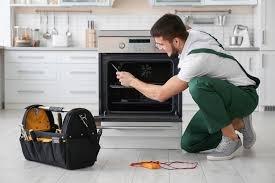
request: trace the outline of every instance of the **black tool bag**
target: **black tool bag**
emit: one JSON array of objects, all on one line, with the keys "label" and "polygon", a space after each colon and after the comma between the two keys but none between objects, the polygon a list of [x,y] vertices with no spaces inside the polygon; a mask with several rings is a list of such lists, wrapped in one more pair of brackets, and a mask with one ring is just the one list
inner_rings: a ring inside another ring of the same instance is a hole
[{"label": "black tool bag", "polygon": [[[26,108],[26,111],[22,121],[20,141],[24,157],[28,160],[35,161],[61,167],[68,169],[76,169],[94,165],[97,158],[100,148],[99,142],[102,131],[101,130],[97,131],[96,125],[92,114],[87,109],[81,108],[76,108],[69,111],[63,111],[63,108],[55,107],[49,107],[49,108],[39,105],[33,105]],[[55,125],[53,114],[52,112],[57,112],[59,125]],[[63,121],[62,120],[61,112],[67,112]]]}]

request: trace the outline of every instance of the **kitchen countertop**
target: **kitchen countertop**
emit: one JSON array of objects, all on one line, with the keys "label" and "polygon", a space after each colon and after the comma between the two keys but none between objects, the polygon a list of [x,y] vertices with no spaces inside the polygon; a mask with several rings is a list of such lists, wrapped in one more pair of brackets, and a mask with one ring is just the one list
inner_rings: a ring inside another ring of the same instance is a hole
[{"label": "kitchen countertop", "polygon": [[6,47],[3,49],[7,50],[11,50],[24,51],[97,51],[97,48],[87,48],[71,47],[63,47],[65,48],[59,47]]},{"label": "kitchen countertop", "polygon": [[[89,48],[71,47],[67,47],[63,48],[57,47],[1,47],[0,45],[0,49],[4,48],[5,50],[9,50],[26,51],[97,51],[97,48]],[[261,49],[258,47],[225,47],[225,50],[230,51],[258,51]]]},{"label": "kitchen countertop", "polygon": [[261,49],[258,47],[225,47],[225,50],[230,51],[258,51]]}]

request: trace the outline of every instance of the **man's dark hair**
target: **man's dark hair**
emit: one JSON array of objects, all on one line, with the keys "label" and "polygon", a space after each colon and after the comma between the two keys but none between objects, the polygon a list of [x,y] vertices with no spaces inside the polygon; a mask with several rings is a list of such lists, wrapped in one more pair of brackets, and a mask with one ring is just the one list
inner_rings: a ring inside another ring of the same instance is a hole
[{"label": "man's dark hair", "polygon": [[166,14],[160,18],[152,27],[150,31],[152,37],[163,37],[163,39],[165,39],[169,41],[171,41],[176,37],[178,37],[182,39],[182,40],[186,40],[188,36],[188,33],[184,24],[179,16],[172,14]]}]

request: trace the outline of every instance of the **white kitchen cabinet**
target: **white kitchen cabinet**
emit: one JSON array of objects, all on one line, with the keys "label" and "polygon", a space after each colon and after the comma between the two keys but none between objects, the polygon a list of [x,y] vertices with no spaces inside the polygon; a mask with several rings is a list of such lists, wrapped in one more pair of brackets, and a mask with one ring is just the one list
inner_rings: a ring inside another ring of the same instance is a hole
[{"label": "white kitchen cabinet", "polygon": [[265,51],[261,53],[262,58],[261,67],[260,72],[261,70],[261,80],[260,91],[261,89],[260,98],[260,105],[263,106],[275,106],[275,88],[274,81],[275,75],[274,71],[275,65],[275,51]]},{"label": "white kitchen cabinet", "polygon": [[60,5],[65,5],[82,6],[88,6],[86,5],[91,6],[112,6],[114,2],[114,0],[60,0]]},{"label": "white kitchen cabinet", "polygon": [[80,6],[112,6],[115,0],[59,0],[59,4],[47,4],[47,0],[41,1],[32,1],[32,3],[30,4],[23,3],[23,4],[19,2],[19,3],[14,0],[11,0],[11,7],[54,7],[56,8],[61,7]]},{"label": "white kitchen cabinet", "polygon": [[257,0],[205,0],[205,5],[257,5]]},{"label": "white kitchen cabinet", "polygon": [[4,108],[3,107],[4,91],[4,81],[3,83],[4,79],[4,75],[3,77],[4,73],[4,63],[3,59],[4,61],[3,54],[3,48],[0,47],[0,109]]},{"label": "white kitchen cabinet", "polygon": [[259,51],[230,51],[231,55],[235,57],[247,72],[248,73],[251,75],[258,77],[260,77],[260,66],[261,62],[260,59],[260,55]]},{"label": "white kitchen cabinet", "polygon": [[39,103],[47,105],[74,106],[89,106],[93,114],[98,114],[98,59],[96,51],[29,51],[7,50],[5,53],[5,104],[6,108],[22,108],[22,105],[27,105],[35,103]]},{"label": "white kitchen cabinet", "polygon": [[205,0],[151,0],[153,5],[156,6],[171,6],[186,5],[203,5],[204,1]]},{"label": "white kitchen cabinet", "polygon": [[0,20],[1,24],[0,29],[0,46],[10,46],[11,41],[10,26],[11,14],[9,6],[10,1],[8,0],[1,0],[0,11]]},{"label": "white kitchen cabinet", "polygon": [[275,5],[275,1],[273,0],[263,0],[259,2],[260,14],[261,20],[260,18],[260,23],[259,27],[261,27],[261,50],[265,50],[274,51],[275,49],[275,38],[274,34],[275,30],[275,24],[273,19],[275,15],[275,10],[274,12]]}]

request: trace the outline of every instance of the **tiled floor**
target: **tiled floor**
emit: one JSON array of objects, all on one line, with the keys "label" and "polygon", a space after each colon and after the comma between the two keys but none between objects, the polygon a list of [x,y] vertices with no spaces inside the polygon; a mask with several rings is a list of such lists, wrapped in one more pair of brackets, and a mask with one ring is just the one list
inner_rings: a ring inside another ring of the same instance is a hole
[{"label": "tiled floor", "polygon": [[[256,144],[250,151],[244,150],[241,156],[229,161],[216,162],[206,161],[206,154],[190,154],[175,150],[126,149],[101,149],[97,163],[92,167],[72,171],[64,169],[25,160],[22,154],[18,139],[19,135],[19,130],[18,126],[21,122],[23,111],[0,111],[0,127],[1,131],[0,136],[1,141],[0,152],[0,183],[83,183],[137,183],[141,182],[148,183],[185,183],[183,182],[192,183],[216,183],[245,183],[275,183],[275,177],[275,112],[263,112],[254,114],[254,122],[257,134],[257,140]],[[195,161],[199,162],[199,166],[195,169],[191,170],[175,170],[171,171],[162,169],[158,170],[149,170],[129,167],[129,163],[143,160],[150,160],[171,161],[175,160],[184,161]],[[186,119],[193,114],[189,112],[184,114]]]}]

